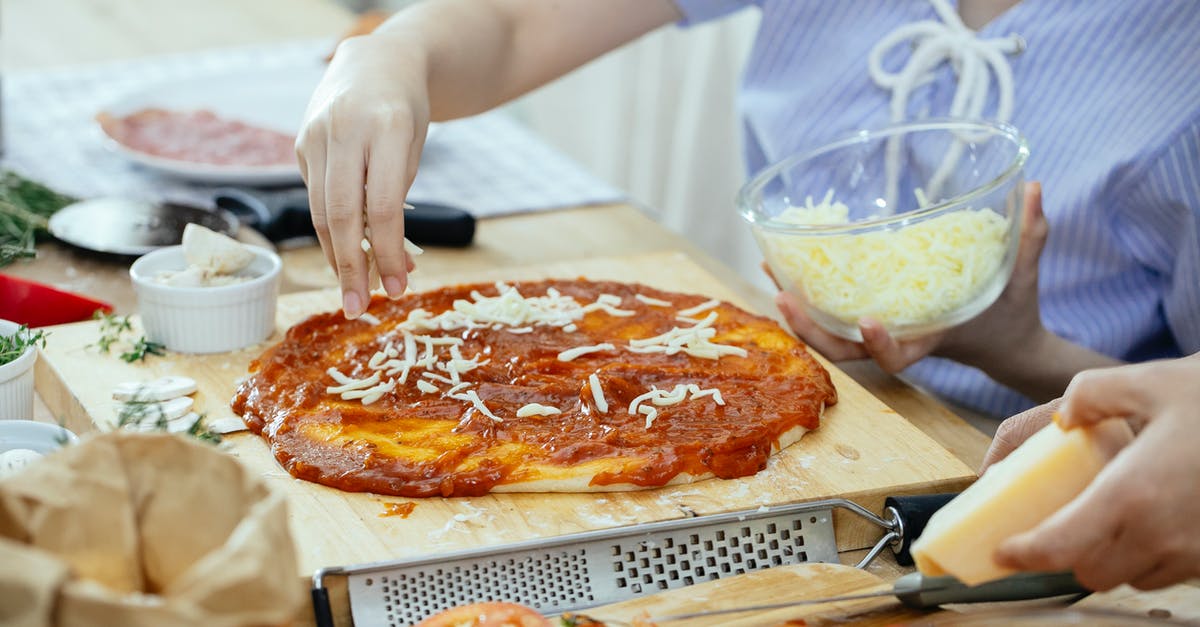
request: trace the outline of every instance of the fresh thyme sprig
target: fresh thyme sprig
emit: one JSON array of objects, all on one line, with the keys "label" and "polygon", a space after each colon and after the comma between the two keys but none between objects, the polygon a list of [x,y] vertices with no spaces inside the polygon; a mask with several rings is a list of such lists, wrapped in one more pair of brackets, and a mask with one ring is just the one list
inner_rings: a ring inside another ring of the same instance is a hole
[{"label": "fresh thyme sprig", "polygon": [[0,365],[14,361],[22,355],[29,347],[39,345],[45,348],[47,334],[43,330],[31,331],[27,325],[21,325],[15,333],[5,336],[0,336]]},{"label": "fresh thyme sprig", "polygon": [[144,336],[136,340],[130,350],[122,353],[118,356],[124,361],[130,363],[143,360],[149,355],[161,356],[165,355],[165,347],[163,344],[147,340]]},{"label": "fresh thyme sprig", "polygon": [[77,199],[56,192],[45,186],[10,172],[4,172],[0,177],[0,268],[20,258],[34,257],[36,240],[45,234],[50,215]]},{"label": "fresh thyme sprig", "polygon": [[[120,342],[124,334],[132,331],[133,327],[129,316],[118,316],[98,309],[93,315],[93,319],[100,321],[100,336],[94,345],[100,352],[109,353],[112,346]],[[165,346],[160,343],[154,342],[143,336],[132,342],[129,349],[119,354],[119,358],[126,362],[143,361],[149,355],[165,356]]]}]

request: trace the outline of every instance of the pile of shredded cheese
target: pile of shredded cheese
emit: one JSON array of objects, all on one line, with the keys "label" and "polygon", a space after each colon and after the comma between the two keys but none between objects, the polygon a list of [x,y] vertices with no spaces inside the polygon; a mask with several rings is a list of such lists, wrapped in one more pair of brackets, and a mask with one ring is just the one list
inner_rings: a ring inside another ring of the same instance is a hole
[{"label": "pile of shredded cheese", "polygon": [[[987,208],[976,210],[967,208],[896,229],[844,235],[796,235],[762,232],[768,258],[778,278],[793,281],[814,307],[851,325],[867,315],[890,327],[929,322],[972,301],[993,280],[1005,257],[1009,219]],[[833,200],[831,192],[817,205],[809,196],[804,207],[791,207],[775,218],[781,222],[806,225],[846,224],[850,218],[847,205]]]},{"label": "pile of shredded cheese", "polygon": [[[632,415],[641,414],[645,415],[645,429],[650,429],[658,414],[658,407],[680,404],[686,400],[695,400],[706,397],[711,397],[716,404],[723,406],[725,402],[718,388],[702,389],[697,384],[680,384],[668,391],[652,386],[651,390],[634,398],[628,407],[628,413]],[[651,405],[642,405],[647,402]]]},{"label": "pile of shredded cheese", "polygon": [[[333,367],[325,372],[338,384],[327,387],[325,392],[369,405],[410,381],[422,394],[439,394],[470,404],[474,409],[495,422],[503,422],[471,388],[474,384],[461,376],[489,362],[478,354],[468,359],[461,353],[462,338],[431,333],[485,327],[516,333],[530,333],[535,326],[557,327],[565,333],[575,332],[576,322],[592,311],[624,318],[635,314],[635,310],[621,309],[622,297],[603,293],[586,306],[550,287],[543,296],[524,296],[513,286],[497,282],[497,296],[487,296],[473,291],[471,300],[457,299],[449,310],[435,316],[423,309],[412,310],[404,321],[378,339],[383,346],[368,359],[366,376],[352,377]],[[678,312],[677,318],[688,324],[651,338],[632,339],[622,348],[610,343],[570,348],[559,353],[557,359],[567,362],[595,352],[659,352],[671,355],[681,352],[691,356],[715,360],[725,355],[748,356],[744,348],[712,342],[717,312],[709,311],[721,303],[714,299]],[[639,407],[644,400],[660,406],[711,395],[719,405],[725,404],[718,389],[702,390],[693,383],[670,391],[654,390],[635,399],[629,413],[644,413],[648,430],[658,412],[652,407]],[[530,402],[516,411],[516,418],[559,415],[560,408]],[[608,403],[595,373],[588,378],[595,406],[600,413],[608,412]],[[671,307],[673,303],[637,294],[634,298],[653,306]],[[373,326],[381,325],[380,319],[365,313],[359,320]],[[702,321],[689,317],[708,312]]]}]

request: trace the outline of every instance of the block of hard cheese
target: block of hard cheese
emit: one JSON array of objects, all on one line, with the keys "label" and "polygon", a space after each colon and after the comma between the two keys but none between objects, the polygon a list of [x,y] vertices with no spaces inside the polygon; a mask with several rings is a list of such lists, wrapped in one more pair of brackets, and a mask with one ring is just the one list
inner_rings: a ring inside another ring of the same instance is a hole
[{"label": "block of hard cheese", "polygon": [[1008,538],[1033,528],[1081,493],[1103,467],[1134,436],[1124,420],[1109,420],[1092,427],[1064,430],[1054,422],[1033,435],[1001,462],[995,464],[975,483],[934,515],[910,550],[918,570],[929,576],[951,575],[970,586],[1013,574],[993,561],[993,555],[998,545]]}]

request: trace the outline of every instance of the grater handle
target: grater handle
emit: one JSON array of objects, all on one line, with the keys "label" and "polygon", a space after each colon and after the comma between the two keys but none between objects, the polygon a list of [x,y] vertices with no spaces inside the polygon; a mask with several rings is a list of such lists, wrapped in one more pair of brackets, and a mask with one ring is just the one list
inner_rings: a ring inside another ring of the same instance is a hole
[{"label": "grater handle", "polygon": [[316,627],[334,627],[334,623],[327,589],[323,587],[319,588],[315,587],[311,589],[311,596]]},{"label": "grater handle", "polygon": [[926,609],[948,604],[1010,601],[1046,598],[1071,594],[1090,594],[1089,590],[1082,587],[1070,572],[1043,573],[1039,572],[1021,573],[975,586],[968,586],[951,577],[926,577],[915,571],[900,578],[894,583],[893,593],[906,606],[919,609]]},{"label": "grater handle", "polygon": [[944,493],[928,495],[890,496],[885,501],[885,512],[890,515],[897,521],[900,532],[900,542],[894,548],[897,562],[903,566],[913,566],[913,561],[910,552],[911,543],[920,536],[933,514],[943,507],[959,494],[956,493]]}]

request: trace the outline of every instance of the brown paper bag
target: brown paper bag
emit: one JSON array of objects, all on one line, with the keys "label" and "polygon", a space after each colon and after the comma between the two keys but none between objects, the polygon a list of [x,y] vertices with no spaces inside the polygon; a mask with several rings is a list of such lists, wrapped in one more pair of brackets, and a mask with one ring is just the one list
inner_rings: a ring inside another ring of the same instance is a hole
[{"label": "brown paper bag", "polygon": [[117,432],[96,436],[47,457],[14,476],[0,481],[0,624],[18,626],[72,625],[185,626],[278,625],[292,620],[303,602],[303,591],[297,584],[298,568],[282,495],[274,493],[231,457],[207,445],[171,435]]}]

